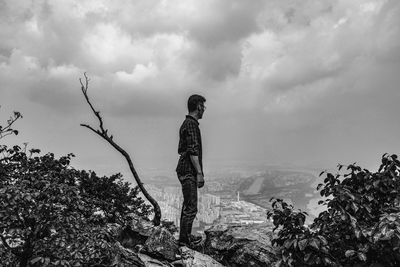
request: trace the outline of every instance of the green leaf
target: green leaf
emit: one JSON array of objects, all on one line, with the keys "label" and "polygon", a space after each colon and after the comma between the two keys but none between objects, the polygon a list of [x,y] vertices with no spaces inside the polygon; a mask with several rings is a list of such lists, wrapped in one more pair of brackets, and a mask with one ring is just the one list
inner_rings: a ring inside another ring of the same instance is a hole
[{"label": "green leaf", "polygon": [[388,230],[388,225],[384,225],[380,230],[382,234],[382,235],[386,235],[386,234]]},{"label": "green leaf", "polygon": [[355,229],[354,232],[357,239],[359,239],[361,235],[361,230],[359,229]]},{"label": "green leaf", "polygon": [[311,256],[311,253],[307,253],[304,257],[304,262],[306,262],[306,264],[309,260]]},{"label": "green leaf", "polygon": [[296,249],[298,246],[298,240],[296,239],[294,239],[293,247]]},{"label": "green leaf", "polygon": [[360,252],[357,254],[357,255],[360,260],[365,262],[367,259],[366,255],[364,253]]},{"label": "green leaf", "polygon": [[303,251],[307,245],[308,241],[307,239],[303,239],[304,240],[300,240],[298,243],[298,246],[301,251]]},{"label": "green leaf", "polygon": [[325,257],[321,260],[327,265],[333,266],[335,264],[327,257]]},{"label": "green leaf", "polygon": [[395,233],[394,229],[390,229],[391,230],[388,230],[382,238],[379,239],[381,240],[389,240],[393,237]]},{"label": "green leaf", "polygon": [[319,239],[322,243],[322,244],[326,246],[327,244],[328,246],[328,242],[324,236],[319,235],[318,237]]},{"label": "green leaf", "polygon": [[345,253],[345,257],[348,258],[355,255],[356,253],[356,251],[352,250],[347,250]]},{"label": "green leaf", "polygon": [[352,216],[349,214],[348,215],[350,219],[351,224],[354,229],[357,227],[357,219]]},{"label": "green leaf", "polygon": [[323,189],[320,191],[320,195],[323,196],[325,195],[325,189]]},{"label": "green leaf", "polygon": [[351,203],[352,209],[353,209],[355,213],[359,210],[359,207],[353,202]]},{"label": "green leaf", "polygon": [[284,242],[284,246],[287,250],[288,249],[293,245],[294,241],[293,239],[291,240],[292,239],[288,239]]},{"label": "green leaf", "polygon": [[35,258],[30,261],[32,263],[30,264],[34,264],[38,262],[43,258],[41,257],[37,257]]},{"label": "green leaf", "polygon": [[366,212],[371,213],[372,211],[371,207],[368,205],[364,205],[364,208],[368,211]]},{"label": "green leaf", "polygon": [[50,258],[45,258],[43,266],[48,266],[48,265],[50,262]]},{"label": "green leaf", "polygon": [[319,243],[316,239],[312,239],[310,243],[309,241],[309,246],[313,247],[317,250],[319,250]]}]

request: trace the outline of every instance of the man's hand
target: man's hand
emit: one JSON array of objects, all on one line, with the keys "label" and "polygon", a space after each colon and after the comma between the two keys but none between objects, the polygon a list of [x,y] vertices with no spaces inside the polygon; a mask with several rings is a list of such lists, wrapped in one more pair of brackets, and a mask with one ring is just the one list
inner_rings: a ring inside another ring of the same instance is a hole
[{"label": "man's hand", "polygon": [[203,174],[199,173],[197,175],[197,184],[198,188],[202,188],[204,186],[204,182],[205,183]]}]

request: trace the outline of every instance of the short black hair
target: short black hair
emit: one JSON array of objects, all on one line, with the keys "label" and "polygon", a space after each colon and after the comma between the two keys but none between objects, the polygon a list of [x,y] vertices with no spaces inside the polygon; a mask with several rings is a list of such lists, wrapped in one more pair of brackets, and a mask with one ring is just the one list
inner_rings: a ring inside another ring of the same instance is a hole
[{"label": "short black hair", "polygon": [[189,113],[195,111],[198,105],[198,104],[203,103],[207,102],[206,101],[205,97],[204,97],[200,95],[194,94],[195,95],[191,95],[188,99],[187,105]]}]

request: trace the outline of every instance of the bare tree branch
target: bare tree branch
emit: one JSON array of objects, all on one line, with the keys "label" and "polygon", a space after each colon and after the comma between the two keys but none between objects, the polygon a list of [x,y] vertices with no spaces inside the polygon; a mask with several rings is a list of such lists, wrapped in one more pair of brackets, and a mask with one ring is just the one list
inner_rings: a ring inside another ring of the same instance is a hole
[{"label": "bare tree branch", "polygon": [[99,122],[99,129],[96,129],[91,126],[87,124],[79,124],[83,127],[87,128],[95,133],[105,140],[113,147],[124,156],[128,164],[132,174],[134,177],[141,191],[147,200],[152,204],[154,211],[154,216],[153,221],[154,225],[159,226],[161,219],[161,211],[159,205],[155,199],[148,193],[140,179],[135,169],[132,161],[129,154],[122,148],[118,144],[113,141],[113,136],[108,134],[108,130],[104,128],[103,120],[101,116],[100,117],[100,112],[96,110],[90,101],[89,97],[87,92],[89,87],[89,81],[90,81],[85,72],[84,75],[85,81],[83,82],[81,78],[79,79],[81,86],[81,90],[84,96],[86,101],[90,107],[92,111],[97,118]]}]

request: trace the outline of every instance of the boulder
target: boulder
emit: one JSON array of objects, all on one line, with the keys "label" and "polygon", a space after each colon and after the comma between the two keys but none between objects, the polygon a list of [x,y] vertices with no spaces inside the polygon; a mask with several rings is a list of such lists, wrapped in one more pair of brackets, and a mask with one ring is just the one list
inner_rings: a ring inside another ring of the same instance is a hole
[{"label": "boulder", "polygon": [[130,221],[130,226],[134,231],[138,233],[142,236],[149,237],[152,233],[154,229],[154,225],[153,222],[145,218],[132,214],[134,215],[131,215],[133,218],[131,222]]},{"label": "boulder", "polygon": [[150,237],[154,230],[154,226],[152,222],[136,215],[132,214],[133,219],[128,225],[121,227],[120,225],[118,229],[118,224],[110,224],[109,226],[119,242],[125,247],[136,251],[140,251],[144,245],[147,239]]},{"label": "boulder", "polygon": [[190,249],[186,247],[181,247],[180,249],[181,255],[181,259],[176,261],[172,263],[174,266],[191,267],[224,267],[224,265],[223,265],[211,257],[207,255],[198,252]]},{"label": "boulder", "polygon": [[276,253],[276,249],[271,245],[272,233],[272,226],[266,225],[236,226],[216,225],[205,231],[206,236],[205,247],[205,253],[211,256],[215,259],[229,266],[252,266],[259,267],[274,266],[274,264],[277,260]]},{"label": "boulder", "polygon": [[111,265],[111,266],[120,267],[128,267],[133,266],[142,267],[146,267],[145,263],[143,262],[135,252],[122,246],[119,242],[116,242],[114,246],[115,256]]},{"label": "boulder", "polygon": [[118,239],[125,248],[128,248],[136,251],[140,251],[141,247],[143,247],[143,246],[148,238],[148,236],[142,234],[138,231],[136,229],[132,229],[129,225],[122,229],[120,236],[119,235]]},{"label": "boulder", "polygon": [[167,262],[162,262],[147,255],[142,253],[138,253],[138,256],[143,262],[146,267],[174,267],[174,265],[170,264]]},{"label": "boulder", "polygon": [[143,251],[150,255],[154,257],[159,258],[165,259],[169,261],[173,261],[177,259],[177,255],[179,255],[179,248],[177,243],[175,239],[171,233],[167,229],[160,227],[156,227],[145,243]]},{"label": "boulder", "polygon": [[143,231],[141,228],[136,229],[132,229],[131,225],[124,226],[114,223],[110,223],[106,225],[106,230],[110,235],[110,236],[118,241],[123,247],[128,248],[137,252],[143,246],[150,235],[150,230]]},{"label": "boulder", "polygon": [[108,223],[106,226],[106,231],[114,238],[118,238],[121,234],[122,230],[123,230],[120,224],[114,223]]}]

